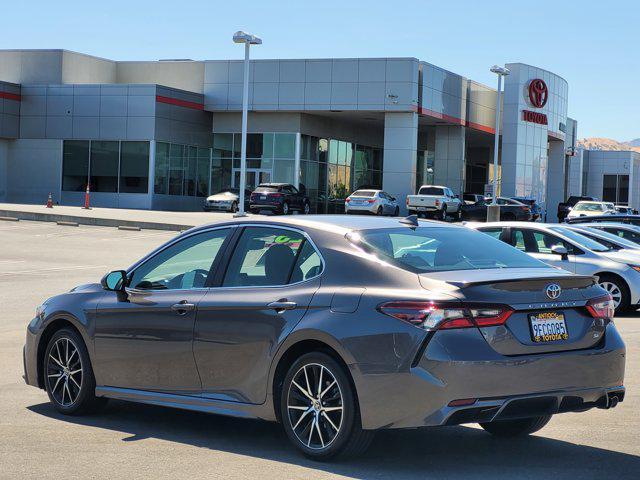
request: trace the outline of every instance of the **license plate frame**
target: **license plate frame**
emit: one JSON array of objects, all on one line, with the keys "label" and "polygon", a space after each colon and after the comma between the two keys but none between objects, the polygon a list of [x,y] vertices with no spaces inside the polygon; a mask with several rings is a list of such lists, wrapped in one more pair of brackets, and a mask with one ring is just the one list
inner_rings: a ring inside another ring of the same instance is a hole
[{"label": "license plate frame", "polygon": [[560,311],[545,311],[543,312],[529,313],[528,320],[531,339],[535,344],[544,344],[561,341],[565,341],[569,339],[569,333],[564,312]]}]

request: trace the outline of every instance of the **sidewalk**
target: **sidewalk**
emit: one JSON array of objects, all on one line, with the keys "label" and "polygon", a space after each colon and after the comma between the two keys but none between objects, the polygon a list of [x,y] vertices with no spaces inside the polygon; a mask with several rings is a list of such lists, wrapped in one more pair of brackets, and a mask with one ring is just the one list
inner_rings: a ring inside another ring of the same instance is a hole
[{"label": "sidewalk", "polygon": [[188,229],[194,226],[233,218],[231,213],[217,212],[178,212],[143,210],[104,208],[94,208],[87,210],[73,206],[55,206],[49,209],[42,205],[0,203],[0,217],[8,217],[26,220],[57,222],[74,222],[82,225],[137,227],[143,229],[151,229],[177,231]]}]

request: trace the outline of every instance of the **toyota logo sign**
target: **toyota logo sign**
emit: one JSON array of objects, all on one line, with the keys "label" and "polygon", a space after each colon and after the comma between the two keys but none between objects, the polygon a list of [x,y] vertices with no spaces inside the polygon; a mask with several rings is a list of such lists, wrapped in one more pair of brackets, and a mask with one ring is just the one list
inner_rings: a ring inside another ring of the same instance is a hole
[{"label": "toyota logo sign", "polygon": [[558,298],[560,296],[561,292],[561,287],[557,284],[553,283],[555,284],[550,284],[546,286],[545,292],[548,298],[554,300]]},{"label": "toyota logo sign", "polygon": [[548,89],[546,83],[541,79],[533,79],[529,84],[528,91],[529,99],[533,107],[538,108],[544,107],[547,101],[548,97]]}]

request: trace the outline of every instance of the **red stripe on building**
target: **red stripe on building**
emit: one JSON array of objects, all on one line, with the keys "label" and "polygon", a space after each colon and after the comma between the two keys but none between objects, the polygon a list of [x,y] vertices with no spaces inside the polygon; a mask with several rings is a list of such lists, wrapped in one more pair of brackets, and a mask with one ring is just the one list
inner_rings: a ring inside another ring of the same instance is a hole
[{"label": "red stripe on building", "polygon": [[418,113],[424,115],[439,119],[447,122],[463,126],[466,126],[473,129],[485,132],[486,133],[495,134],[495,129],[491,127],[485,126],[474,122],[466,121],[462,119],[444,114],[434,111],[420,107],[417,108]]},{"label": "red stripe on building", "polygon": [[156,95],[156,102],[163,103],[182,107],[189,108],[199,110],[204,110],[204,104],[182,100],[177,99],[160,95]]},{"label": "red stripe on building", "polygon": [[15,94],[7,92],[0,92],[0,98],[17,101],[21,101],[21,95],[19,94]]}]

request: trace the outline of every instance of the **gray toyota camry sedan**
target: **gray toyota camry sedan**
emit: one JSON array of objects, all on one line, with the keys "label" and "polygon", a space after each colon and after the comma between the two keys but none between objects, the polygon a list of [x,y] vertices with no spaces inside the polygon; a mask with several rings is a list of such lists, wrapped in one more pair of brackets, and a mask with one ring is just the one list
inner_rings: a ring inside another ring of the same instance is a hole
[{"label": "gray toyota camry sedan", "polygon": [[24,363],[26,383],[45,389],[54,407],[64,414],[79,414],[97,408],[111,398],[234,416],[280,421],[292,443],[305,454],[318,460],[365,451],[376,430],[478,423],[490,434],[503,436],[526,435],[541,429],[554,414],[613,407],[624,398],[625,346],[613,323],[613,301],[591,276],[574,275],[549,266],[488,235],[460,226],[414,219],[331,216],[303,216],[286,218],[242,219],[194,228],[174,238],[125,270],[108,273],[100,283],[83,285],[43,302],[27,329]]}]

